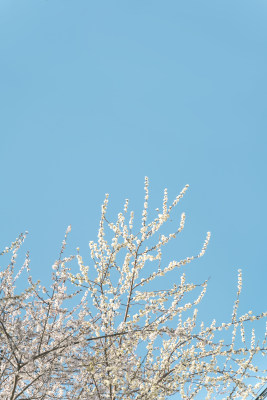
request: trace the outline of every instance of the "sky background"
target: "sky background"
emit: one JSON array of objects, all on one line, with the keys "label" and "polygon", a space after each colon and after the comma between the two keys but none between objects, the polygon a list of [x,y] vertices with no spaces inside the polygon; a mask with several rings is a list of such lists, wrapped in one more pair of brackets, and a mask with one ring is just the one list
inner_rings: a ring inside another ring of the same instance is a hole
[{"label": "sky background", "polygon": [[120,212],[125,198],[130,198],[130,206],[140,215],[143,202],[144,176],[150,177],[151,208],[161,207],[163,189],[168,186],[171,201],[187,183],[191,186],[176,212],[186,212],[187,218],[183,234],[166,251],[169,258],[179,258],[197,254],[201,248],[207,231],[211,231],[212,237],[206,256],[185,268],[194,282],[201,282],[210,277],[207,296],[203,301],[202,314],[220,320],[229,318],[235,296],[238,268],[242,268],[245,279],[240,310],[258,313],[266,310],[267,246],[266,228],[267,222],[266,156],[267,96],[266,68],[267,64],[267,2],[262,0],[122,1],[56,0],[0,0],[0,172],[1,176],[0,225],[0,244],[2,249],[16,238],[20,232],[30,231],[21,254],[29,250],[33,277],[47,282],[51,266],[57,257],[66,227],[73,224],[66,255],[79,246],[85,259],[88,253],[88,241],[96,238],[101,204],[107,191],[110,195],[110,213]]}]

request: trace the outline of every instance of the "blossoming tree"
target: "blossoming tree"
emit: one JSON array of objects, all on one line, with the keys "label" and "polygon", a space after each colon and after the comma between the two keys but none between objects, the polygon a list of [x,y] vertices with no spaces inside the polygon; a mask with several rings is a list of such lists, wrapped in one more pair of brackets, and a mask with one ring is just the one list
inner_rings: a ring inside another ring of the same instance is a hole
[{"label": "blossoming tree", "polygon": [[[97,242],[89,242],[91,262],[86,266],[78,248],[76,256],[80,271],[75,275],[67,265],[75,256],[64,257],[67,236],[72,228],[68,227],[59,257],[53,266],[52,285],[49,291],[38,282],[34,284],[30,276],[28,255],[18,274],[14,273],[16,254],[26,235],[22,236],[1,254],[13,252],[10,264],[1,273],[1,303],[0,326],[1,348],[0,393],[3,399],[73,399],[108,400],[193,399],[251,399],[265,382],[264,372],[257,369],[255,358],[266,353],[266,331],[260,341],[256,340],[253,328],[249,341],[245,329],[246,324],[260,318],[266,318],[267,312],[255,317],[250,311],[244,315],[238,315],[239,298],[242,286],[242,275],[239,269],[237,296],[230,321],[217,325],[215,319],[208,327],[197,321],[197,307],[206,292],[207,280],[202,284],[187,283],[184,271],[179,273],[179,281],[169,283],[169,287],[155,289],[155,280],[161,279],[175,269],[180,269],[205,253],[210,237],[209,232],[199,254],[178,261],[164,262],[163,247],[183,230],[186,214],[181,215],[180,225],[175,232],[166,236],[161,232],[172,212],[184,195],[188,186],[168,205],[167,189],[164,193],[162,213],[158,212],[154,219],[148,221],[148,178],[145,182],[145,200],[140,229],[134,229],[134,212],[128,213],[128,199],[115,222],[111,222],[107,216],[108,194],[103,203]],[[28,272],[29,287],[21,294],[15,293],[15,283],[24,269]]]}]

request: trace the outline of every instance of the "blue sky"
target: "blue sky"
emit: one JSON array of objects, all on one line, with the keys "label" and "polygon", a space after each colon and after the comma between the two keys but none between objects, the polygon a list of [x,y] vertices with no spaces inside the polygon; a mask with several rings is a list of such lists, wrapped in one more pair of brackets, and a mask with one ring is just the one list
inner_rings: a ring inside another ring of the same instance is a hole
[{"label": "blue sky", "polygon": [[200,250],[207,231],[212,231],[212,239],[205,257],[188,267],[190,279],[200,282],[211,276],[207,295],[203,303],[204,314],[226,319],[231,313],[237,279],[237,268],[243,268],[244,286],[241,308],[244,312],[251,308],[256,314],[266,310],[267,257],[266,253],[267,195],[266,185],[267,115],[266,109],[267,87],[266,75],[267,57],[266,1],[227,0],[153,1],[0,0],[0,111],[0,171],[1,176],[0,245],[5,247],[26,229],[30,233],[22,251],[30,250],[34,278],[46,281],[52,263],[57,257],[66,226],[72,224],[69,252],[79,245],[83,255],[87,254],[88,242],[96,237],[101,204],[106,192],[110,193],[110,208],[113,213],[121,210],[125,198],[129,198],[133,210],[140,213],[143,200],[143,182],[146,175],[150,178],[152,207],[161,206],[163,189],[168,186],[171,200],[189,182],[190,190],[180,204],[179,213],[185,210],[187,217],[186,226],[182,236],[168,250],[171,258],[194,255]]}]

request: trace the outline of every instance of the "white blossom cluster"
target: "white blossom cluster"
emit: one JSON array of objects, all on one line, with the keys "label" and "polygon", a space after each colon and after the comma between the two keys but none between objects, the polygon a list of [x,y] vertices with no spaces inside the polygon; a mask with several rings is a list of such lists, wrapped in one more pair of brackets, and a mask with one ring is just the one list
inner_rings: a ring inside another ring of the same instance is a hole
[{"label": "white blossom cluster", "polygon": [[[255,317],[251,312],[238,316],[239,299],[242,287],[242,273],[238,271],[238,290],[231,321],[217,325],[215,319],[208,327],[197,321],[198,306],[206,292],[207,281],[200,285],[187,282],[185,274],[180,268],[204,255],[210,238],[209,231],[199,254],[178,261],[174,260],[166,264],[163,257],[163,248],[182,231],[185,223],[185,214],[182,213],[179,225],[173,233],[166,235],[159,232],[187,190],[188,184],[169,206],[168,193],[164,191],[162,213],[157,209],[157,216],[149,222],[148,217],[149,183],[145,178],[145,198],[140,229],[134,230],[134,212],[128,212],[128,199],[114,223],[107,219],[108,195],[103,203],[97,240],[89,243],[90,262],[86,266],[78,248],[76,256],[80,272],[74,275],[66,265],[73,260],[74,256],[63,258],[67,237],[71,230],[70,225],[66,232],[59,258],[53,266],[52,285],[48,290],[38,282],[34,283],[30,275],[28,253],[22,267],[15,273],[17,253],[27,235],[22,235],[0,254],[4,256],[12,254],[7,268],[0,270],[0,399],[13,400],[33,399],[148,400],[166,400],[171,397],[178,400],[205,399],[251,399],[266,381],[266,371],[260,371],[254,360],[260,355],[266,355],[267,328],[261,341],[255,337],[254,325],[249,338],[245,328],[249,322],[267,317],[267,312]],[[155,280],[165,276],[173,270],[177,270],[177,281],[172,278],[170,286],[159,290],[151,290]],[[24,271],[28,277],[28,288],[22,293],[16,295],[16,282]],[[230,340],[222,339],[222,332],[230,329],[231,335],[225,334]]]}]

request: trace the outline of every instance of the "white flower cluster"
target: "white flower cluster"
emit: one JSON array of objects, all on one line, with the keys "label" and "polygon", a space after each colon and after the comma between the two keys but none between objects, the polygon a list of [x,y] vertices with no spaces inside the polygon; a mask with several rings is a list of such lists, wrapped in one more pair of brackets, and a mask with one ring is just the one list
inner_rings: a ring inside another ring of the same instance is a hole
[{"label": "white flower cluster", "polygon": [[[215,319],[208,327],[197,321],[198,306],[206,292],[207,281],[200,285],[187,282],[185,273],[179,270],[179,280],[171,271],[184,266],[204,255],[210,239],[209,231],[199,254],[165,263],[163,257],[163,248],[183,230],[186,214],[182,213],[179,227],[169,234],[159,232],[188,189],[188,184],[168,206],[168,191],[164,190],[162,212],[149,222],[148,216],[149,182],[145,177],[145,197],[140,228],[134,232],[134,212],[129,210],[129,200],[125,201],[123,212],[118,214],[117,220],[112,222],[107,219],[108,195],[106,195],[101,214],[97,242],[89,241],[90,259],[87,266],[77,247],[78,274],[74,274],[65,266],[74,260],[75,256],[63,257],[71,227],[67,228],[58,260],[53,264],[51,288],[47,289],[38,282],[34,284],[30,275],[28,253],[22,267],[15,273],[17,253],[26,236],[22,234],[11,246],[5,248],[1,255],[11,253],[11,259],[7,268],[0,272],[0,339],[0,398],[14,400],[28,399],[133,400],[165,400],[176,394],[178,399],[250,399],[264,381],[264,372],[259,370],[254,361],[255,357],[266,353],[267,328],[261,344],[256,337],[254,325],[248,345],[246,338],[245,325],[249,322],[266,317],[267,312],[255,317],[251,312],[238,316],[239,299],[242,287],[242,273],[239,269],[237,296],[231,320],[217,325]],[[18,296],[15,292],[16,282],[25,271],[28,275],[28,288]],[[160,290],[151,290],[153,281],[169,274],[171,285]],[[229,341],[222,339],[222,332],[231,330]],[[236,340],[236,333],[240,330],[241,341]]]}]

